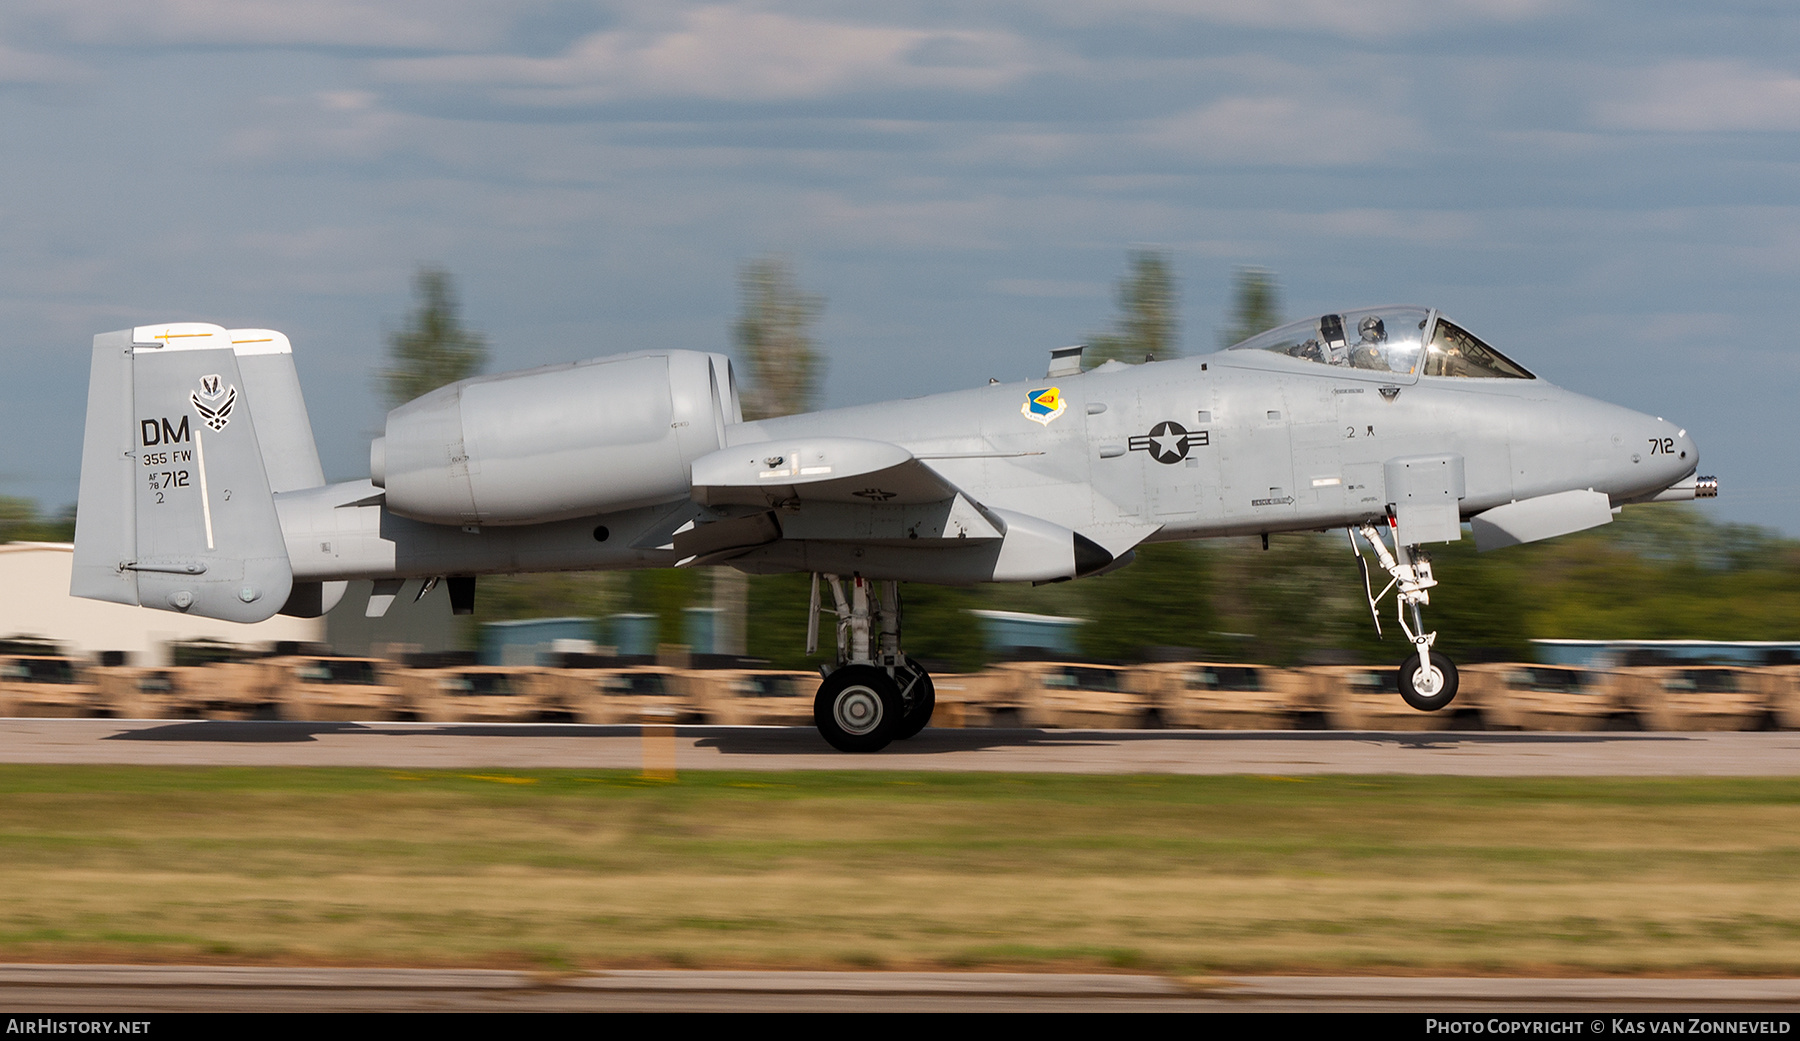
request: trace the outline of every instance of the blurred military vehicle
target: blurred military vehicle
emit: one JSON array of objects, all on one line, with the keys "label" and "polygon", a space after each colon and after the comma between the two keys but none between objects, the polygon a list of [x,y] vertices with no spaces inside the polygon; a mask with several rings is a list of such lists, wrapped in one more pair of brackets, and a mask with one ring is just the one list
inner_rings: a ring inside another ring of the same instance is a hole
[{"label": "blurred military vehicle", "polygon": [[1162,662],[1135,668],[1135,683],[1147,694],[1159,724],[1181,729],[1285,729],[1323,727],[1324,720],[1309,696],[1307,677],[1289,670],[1258,664],[1201,662]]},{"label": "blurred military vehicle", "polygon": [[402,712],[402,694],[394,666],[383,659],[307,655],[274,657],[255,662],[257,682],[266,686],[268,698],[277,705],[280,719],[311,721],[393,720]]},{"label": "blurred military vehicle", "polygon": [[137,667],[120,664],[97,667],[92,672],[111,717],[133,719],[201,719],[203,703],[199,691],[206,666],[174,667]]},{"label": "blurred military vehicle", "polygon": [[543,680],[558,711],[576,722],[605,725],[645,723],[699,723],[708,721],[706,712],[692,693],[692,684],[685,670],[663,665],[642,664],[594,668],[566,668],[546,671]]},{"label": "blurred military vehicle", "polygon": [[1069,729],[1141,728],[1155,724],[1152,701],[1132,686],[1130,669],[1117,665],[1064,661],[1018,661],[995,664],[978,677],[965,681],[974,697],[965,699],[965,714],[976,718],[967,725],[1016,726]]},{"label": "blurred military vehicle", "polygon": [[727,725],[807,726],[813,723],[813,702],[818,684],[817,672],[746,668],[691,669],[686,678],[694,701],[708,722]]},{"label": "blurred military vehicle", "polygon": [[1800,730],[1800,665],[1783,665],[1762,669],[1768,696],[1768,705],[1774,724],[1783,730]]},{"label": "blurred military vehicle", "polygon": [[1757,669],[1742,666],[1685,664],[1679,665],[1625,667],[1618,670],[1617,681],[1621,706],[1636,715],[1646,730],[1669,731],[1755,730],[1772,723],[1770,697],[1766,677]]},{"label": "blurred military vehicle", "polygon": [[1480,663],[1463,667],[1463,699],[1480,712],[1487,728],[1544,731],[1589,731],[1637,727],[1636,719],[1620,699],[1617,675],[1609,670],[1521,663]]},{"label": "blurred military vehicle", "polygon": [[110,714],[108,705],[86,667],[75,659],[58,655],[17,654],[0,657],[0,715],[15,717],[98,717]]},{"label": "blurred military vehicle", "polygon": [[406,718],[430,722],[537,722],[567,718],[547,670],[535,667],[462,665],[409,670],[400,677],[400,711]]}]

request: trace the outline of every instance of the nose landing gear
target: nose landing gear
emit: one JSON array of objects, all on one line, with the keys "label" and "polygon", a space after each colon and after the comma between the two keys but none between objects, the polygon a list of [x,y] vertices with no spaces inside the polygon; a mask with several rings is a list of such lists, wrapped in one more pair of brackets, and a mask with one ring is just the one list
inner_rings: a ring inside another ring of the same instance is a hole
[{"label": "nose landing gear", "polygon": [[1429,667],[1422,665],[1419,659],[1409,658],[1399,666],[1399,689],[1403,700],[1414,709],[1427,712],[1440,710],[1448,706],[1454,698],[1458,688],[1458,675],[1454,664],[1441,653],[1430,651],[1428,657]]},{"label": "nose landing gear", "polygon": [[897,581],[875,583],[855,575],[847,583],[837,575],[813,574],[807,645],[808,654],[817,652],[822,577],[831,590],[837,637],[836,666],[827,673],[815,698],[814,719],[820,734],[836,749],[847,752],[873,752],[919,733],[930,722],[935,706],[935,691],[929,675],[900,649],[901,608]]},{"label": "nose landing gear", "polygon": [[1391,576],[1388,585],[1377,595],[1369,585],[1369,567],[1354,533],[1349,533],[1351,546],[1357,557],[1376,630],[1381,633],[1378,602],[1392,590],[1396,595],[1397,620],[1417,653],[1399,664],[1398,685],[1403,701],[1418,711],[1439,711],[1451,704],[1458,689],[1458,673],[1450,658],[1432,649],[1438,633],[1424,631],[1421,607],[1429,602],[1429,588],[1438,585],[1432,575],[1430,559],[1422,547],[1400,545],[1397,526],[1389,522],[1394,544],[1391,552],[1375,525],[1365,523],[1356,530],[1371,547],[1379,566]]}]

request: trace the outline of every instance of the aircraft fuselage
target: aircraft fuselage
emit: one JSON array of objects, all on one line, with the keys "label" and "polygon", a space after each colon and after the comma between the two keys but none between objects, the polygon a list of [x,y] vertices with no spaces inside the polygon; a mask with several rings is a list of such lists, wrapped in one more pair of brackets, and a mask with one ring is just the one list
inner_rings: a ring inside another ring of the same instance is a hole
[{"label": "aircraft fuselage", "polygon": [[[1135,543],[1343,527],[1384,515],[1384,467],[1395,458],[1460,456],[1464,473],[1463,518],[1505,503],[1577,488],[1603,493],[1615,504],[1654,494],[1694,471],[1698,454],[1691,438],[1673,423],[1566,391],[1539,379],[1480,379],[1395,375],[1299,363],[1257,352],[1234,351],[832,410],[727,426],[726,445],[781,447],[815,436],[851,437],[899,444],[983,504],[1055,522],[1121,554]],[[676,511],[702,508],[679,501],[546,524],[460,527],[407,520],[379,505],[379,490],[361,481],[276,496],[296,581],[671,566],[681,553],[644,543]],[[837,510],[823,530],[805,507],[779,515],[784,537],[732,560],[744,570],[856,572],[873,577],[955,582],[972,580],[954,552],[855,537],[876,532],[884,506],[876,501]],[[1027,401],[1054,389],[1058,407],[1031,414]]]}]

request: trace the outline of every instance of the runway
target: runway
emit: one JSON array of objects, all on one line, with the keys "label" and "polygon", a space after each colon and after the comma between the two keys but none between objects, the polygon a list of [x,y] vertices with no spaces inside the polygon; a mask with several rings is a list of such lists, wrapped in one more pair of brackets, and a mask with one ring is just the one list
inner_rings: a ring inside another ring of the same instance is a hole
[{"label": "runway", "polygon": [[1688,1012],[1789,1020],[1800,1005],[1800,981],[1788,979],[1559,979],[1355,977],[1234,977],[1178,978],[1151,975],[903,972],[629,971],[551,974],[496,970],[355,969],[206,966],[101,966],[0,964],[0,1008],[19,1013],[255,1011],[861,1011],[1102,1011],[1129,1012],[1361,1011],[1502,1016],[1512,1013],[1645,1014]]},{"label": "runway", "polygon": [[680,770],[922,770],[1067,773],[1268,774],[1394,774],[1491,776],[1800,776],[1800,732],[1610,733],[1271,731],[1118,731],[931,729],[870,756],[833,752],[811,728],[590,726],[575,724],[492,724],[243,722],[17,718],[0,720],[0,763],[390,767],[395,768],[512,768],[639,769],[648,764]]}]

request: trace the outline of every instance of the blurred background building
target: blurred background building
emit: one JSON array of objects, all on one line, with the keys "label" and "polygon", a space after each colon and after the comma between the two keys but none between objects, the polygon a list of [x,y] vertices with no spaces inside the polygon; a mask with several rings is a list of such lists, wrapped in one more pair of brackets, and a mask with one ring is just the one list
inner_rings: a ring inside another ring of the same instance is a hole
[{"label": "blurred background building", "polygon": [[0,636],[39,638],[57,644],[70,656],[97,660],[104,652],[125,652],[131,665],[169,665],[171,644],[200,640],[214,640],[247,645],[286,642],[316,643],[325,640],[326,626],[323,619],[302,619],[280,616],[252,626],[69,596],[73,547],[70,543],[17,542],[0,545]]}]

